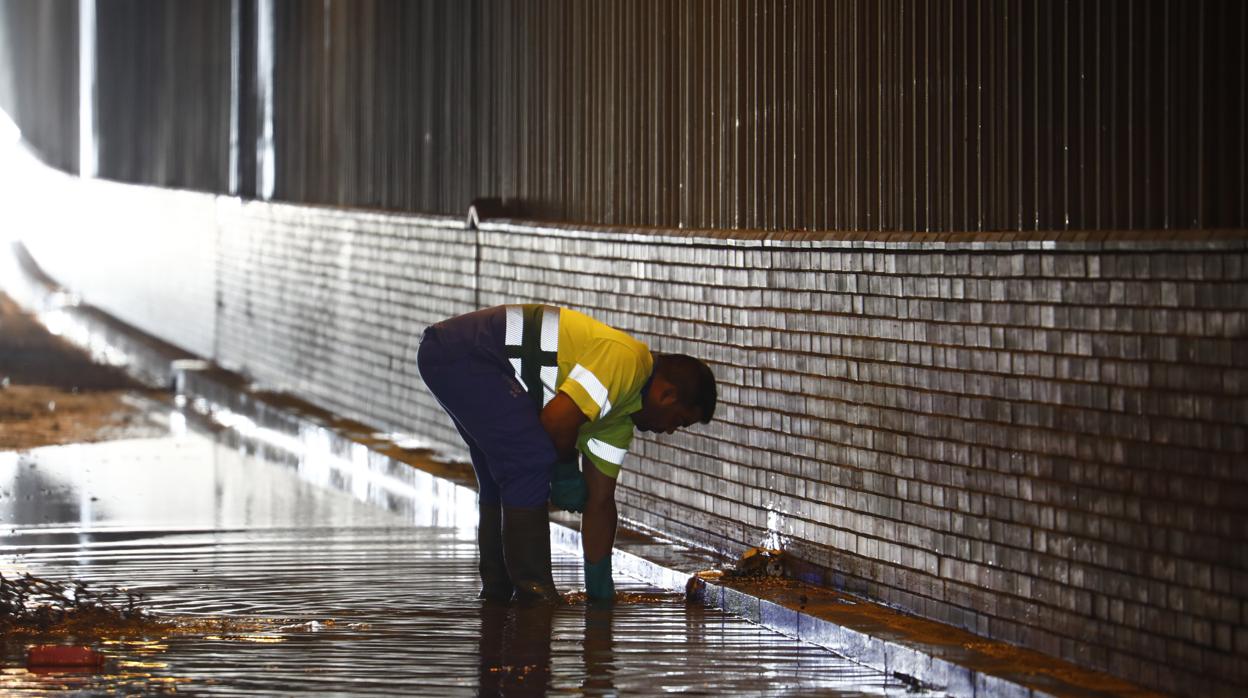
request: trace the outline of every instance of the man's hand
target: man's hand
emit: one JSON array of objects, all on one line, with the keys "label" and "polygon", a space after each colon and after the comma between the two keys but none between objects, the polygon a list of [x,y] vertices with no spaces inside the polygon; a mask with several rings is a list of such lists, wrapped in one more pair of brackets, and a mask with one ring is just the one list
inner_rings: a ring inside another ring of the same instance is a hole
[{"label": "man's hand", "polygon": [[551,502],[557,509],[573,512],[583,512],[587,501],[587,487],[583,476],[574,459],[570,461],[560,461],[555,464],[551,485]]},{"label": "man's hand", "polygon": [[559,461],[575,460],[577,437],[580,427],[589,420],[567,393],[559,392],[541,411],[540,420],[556,451]]}]

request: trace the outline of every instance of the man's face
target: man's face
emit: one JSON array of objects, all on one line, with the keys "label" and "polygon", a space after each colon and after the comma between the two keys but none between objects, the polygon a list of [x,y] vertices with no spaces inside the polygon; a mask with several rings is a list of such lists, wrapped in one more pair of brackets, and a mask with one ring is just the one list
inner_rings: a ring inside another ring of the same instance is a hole
[{"label": "man's face", "polygon": [[633,415],[633,421],[638,429],[645,432],[670,434],[679,429],[688,427],[700,421],[702,411],[698,408],[685,405],[677,401],[664,403],[655,401],[646,405],[639,411]]}]

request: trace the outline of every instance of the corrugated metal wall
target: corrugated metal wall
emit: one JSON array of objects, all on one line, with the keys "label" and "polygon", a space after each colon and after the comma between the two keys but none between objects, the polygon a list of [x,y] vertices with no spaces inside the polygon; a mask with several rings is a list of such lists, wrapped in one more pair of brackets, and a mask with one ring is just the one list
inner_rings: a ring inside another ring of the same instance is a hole
[{"label": "corrugated metal wall", "polygon": [[795,1],[587,3],[549,0],[525,3],[453,3],[335,2],[279,5],[279,198],[457,214],[476,196],[515,198],[526,217],[620,225],[702,228],[883,230],[929,231],[1236,227],[1246,225],[1245,89],[1248,6],[1241,2],[1007,2]]},{"label": "corrugated metal wall", "polygon": [[0,0],[0,106],[22,129],[23,136],[40,154],[47,163],[60,169],[76,173],[78,169],[78,115],[79,103],[78,0]]},{"label": "corrugated metal wall", "polygon": [[97,4],[97,121],[98,175],[106,178],[180,188],[225,191],[229,176],[231,51],[230,3],[213,0],[183,0],[173,3],[145,0],[111,0]]},{"label": "corrugated metal wall", "polygon": [[[821,0],[574,2],[329,0],[274,3],[276,198],[294,201],[461,215],[475,197],[509,198],[524,217],[609,225],[699,228],[913,231],[1211,228],[1248,226],[1248,48],[1248,4],[1235,0],[1149,2]],[[98,6],[100,172],[117,179],[223,191],[229,190],[231,3],[118,0]],[[17,74],[16,116],[51,159],[70,170],[72,68],[74,4],[4,0],[8,72]],[[256,16],[265,3],[237,0],[241,24],[238,180],[244,194],[254,191]]]}]

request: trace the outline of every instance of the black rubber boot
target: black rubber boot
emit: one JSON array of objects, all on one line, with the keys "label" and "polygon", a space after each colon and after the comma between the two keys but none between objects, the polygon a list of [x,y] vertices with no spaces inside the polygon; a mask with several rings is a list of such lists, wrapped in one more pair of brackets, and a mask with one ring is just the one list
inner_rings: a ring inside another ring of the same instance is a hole
[{"label": "black rubber boot", "polygon": [[514,592],[514,587],[508,573],[505,561],[502,534],[502,516],[500,504],[479,504],[478,548],[479,552],[479,570],[483,586],[478,598],[495,601],[510,601]]},{"label": "black rubber boot", "polygon": [[550,537],[548,510],[545,506],[532,508],[503,507],[503,545],[507,571],[515,588],[514,599],[518,601],[557,601],[561,599],[554,585],[551,569]]}]

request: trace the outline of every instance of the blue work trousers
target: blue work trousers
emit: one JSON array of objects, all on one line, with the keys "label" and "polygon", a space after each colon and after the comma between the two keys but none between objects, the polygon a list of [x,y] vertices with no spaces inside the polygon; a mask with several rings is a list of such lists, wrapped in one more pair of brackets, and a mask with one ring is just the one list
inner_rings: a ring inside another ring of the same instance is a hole
[{"label": "blue work trousers", "polygon": [[425,331],[418,353],[418,369],[427,386],[453,420],[469,448],[479,487],[479,501],[483,504],[501,504],[508,507],[543,507],[549,499],[552,470],[557,453],[540,420],[539,411],[501,355],[501,338],[495,347],[489,329],[495,325],[488,311],[479,311],[439,323]]}]

